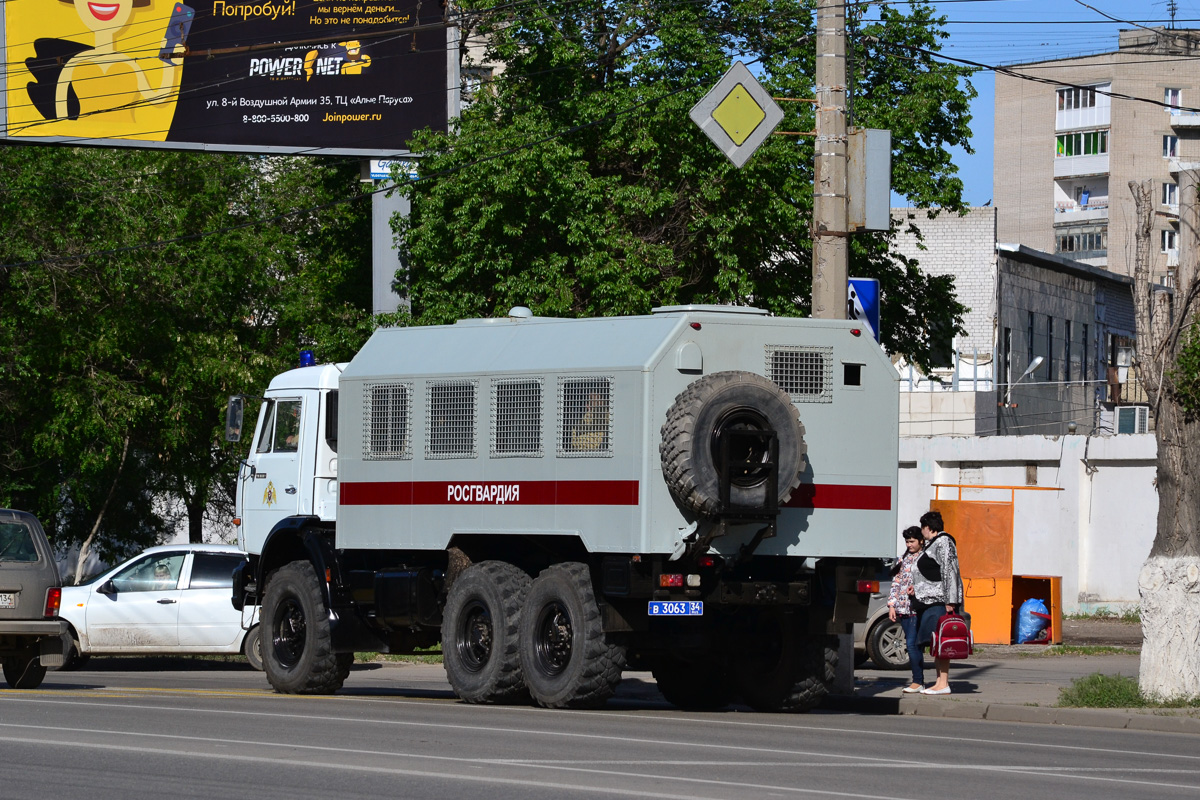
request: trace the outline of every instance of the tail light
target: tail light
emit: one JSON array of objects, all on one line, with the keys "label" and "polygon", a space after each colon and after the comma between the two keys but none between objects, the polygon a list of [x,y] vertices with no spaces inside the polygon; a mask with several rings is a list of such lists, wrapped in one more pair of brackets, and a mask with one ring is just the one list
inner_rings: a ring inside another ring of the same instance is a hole
[{"label": "tail light", "polygon": [[659,577],[659,583],[660,587],[682,587],[684,584],[684,578],[683,574],[661,574]]},{"label": "tail light", "polygon": [[879,590],[879,581],[875,580],[858,580],[856,591],[860,593],[877,593]]},{"label": "tail light", "polygon": [[61,587],[52,587],[47,590],[44,612],[44,616],[48,618],[58,616],[60,611],[61,603]]}]

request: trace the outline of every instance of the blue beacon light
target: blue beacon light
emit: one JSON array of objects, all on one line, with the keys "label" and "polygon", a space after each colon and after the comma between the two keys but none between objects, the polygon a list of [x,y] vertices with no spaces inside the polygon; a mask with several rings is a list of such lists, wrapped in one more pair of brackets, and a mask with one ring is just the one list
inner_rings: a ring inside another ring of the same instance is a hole
[{"label": "blue beacon light", "polygon": [[313,351],[306,349],[300,351],[300,355],[299,366],[302,367],[314,366],[316,362]]}]

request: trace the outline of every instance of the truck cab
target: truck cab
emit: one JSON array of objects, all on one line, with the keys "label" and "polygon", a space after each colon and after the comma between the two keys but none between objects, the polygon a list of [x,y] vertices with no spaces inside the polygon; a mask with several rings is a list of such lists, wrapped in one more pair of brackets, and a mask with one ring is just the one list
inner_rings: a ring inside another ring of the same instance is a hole
[{"label": "truck cab", "polygon": [[273,379],[260,402],[254,438],[239,471],[236,502],[239,546],[248,552],[259,553],[272,530],[281,520],[292,517],[314,517],[323,521],[335,521],[338,495],[337,448],[337,384],[343,365],[329,364],[318,366],[305,366],[280,374]]}]

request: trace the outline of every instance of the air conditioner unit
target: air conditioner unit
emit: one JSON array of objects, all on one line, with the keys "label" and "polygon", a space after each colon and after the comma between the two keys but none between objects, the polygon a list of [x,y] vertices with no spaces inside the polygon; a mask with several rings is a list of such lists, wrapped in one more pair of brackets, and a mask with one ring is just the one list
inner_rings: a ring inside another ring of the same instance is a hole
[{"label": "air conditioner unit", "polygon": [[1116,434],[1145,434],[1148,430],[1148,406],[1121,406],[1116,408]]}]

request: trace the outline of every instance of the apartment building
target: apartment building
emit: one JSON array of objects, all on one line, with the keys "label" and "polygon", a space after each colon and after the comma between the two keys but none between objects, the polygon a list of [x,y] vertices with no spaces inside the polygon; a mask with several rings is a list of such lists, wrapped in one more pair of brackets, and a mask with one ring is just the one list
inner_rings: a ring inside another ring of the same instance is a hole
[{"label": "apartment building", "polygon": [[1116,51],[1010,66],[1015,75],[995,74],[994,203],[997,208],[997,238],[1125,275],[1133,273],[1135,214],[1129,181],[1154,181],[1157,205],[1153,236],[1153,279],[1169,287],[1178,258],[1179,229],[1177,171],[1179,162],[1200,161],[1200,114],[1190,109],[1200,109],[1200,30],[1154,29],[1121,30]]}]

